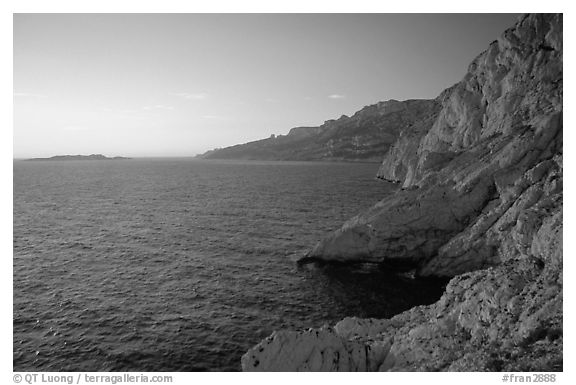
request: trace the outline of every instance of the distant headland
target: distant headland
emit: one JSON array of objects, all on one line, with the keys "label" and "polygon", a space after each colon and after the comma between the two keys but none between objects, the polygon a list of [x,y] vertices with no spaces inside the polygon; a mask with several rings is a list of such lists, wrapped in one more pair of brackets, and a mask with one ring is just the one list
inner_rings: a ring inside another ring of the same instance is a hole
[{"label": "distant headland", "polygon": [[25,159],[31,161],[66,161],[87,160],[127,160],[132,158],[118,156],[114,157],[107,157],[101,154],[93,154],[89,155],[59,155],[47,158],[37,158]]}]

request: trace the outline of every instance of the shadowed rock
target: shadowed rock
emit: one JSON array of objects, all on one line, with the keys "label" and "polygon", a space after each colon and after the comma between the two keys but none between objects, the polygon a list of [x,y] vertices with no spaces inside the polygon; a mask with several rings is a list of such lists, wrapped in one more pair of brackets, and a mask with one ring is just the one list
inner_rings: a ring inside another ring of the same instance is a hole
[{"label": "shadowed rock", "polygon": [[[522,17],[471,64],[463,80],[440,95],[436,100],[443,107],[429,126],[401,130],[395,142],[386,153],[377,177],[402,183],[402,189],[345,223],[343,227],[318,244],[301,262],[377,262],[394,271],[416,270],[417,274],[453,277],[441,299],[433,305],[415,307],[388,320],[345,319],[332,328],[305,332],[281,332],[273,335],[267,344],[259,344],[243,357],[243,370],[252,370],[251,363],[259,361],[259,370],[330,370],[561,371],[563,331],[562,310],[563,209],[562,74],[562,15],[536,14]],[[344,364],[329,364],[335,350]],[[357,354],[363,348],[376,353]]]},{"label": "shadowed rock", "polygon": [[554,165],[552,158],[562,154],[562,41],[560,16],[533,15],[520,21],[516,27],[506,32],[472,63],[464,79],[438,97],[444,107],[428,130],[403,131],[386,156],[378,175],[382,178],[401,181],[404,188],[348,222],[339,230],[318,244],[301,262],[315,260],[347,262],[358,261],[380,262],[393,268],[418,269],[421,274],[450,276],[496,263],[507,258],[501,247],[506,234],[500,234],[503,220],[516,220],[528,207],[513,202],[524,198],[523,194],[529,183],[540,183],[537,178],[525,173],[538,166],[540,177]]}]

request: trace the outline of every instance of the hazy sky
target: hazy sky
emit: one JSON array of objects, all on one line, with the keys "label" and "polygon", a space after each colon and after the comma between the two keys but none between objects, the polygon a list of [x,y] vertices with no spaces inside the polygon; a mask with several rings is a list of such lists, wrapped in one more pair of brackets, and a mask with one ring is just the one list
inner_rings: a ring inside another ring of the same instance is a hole
[{"label": "hazy sky", "polygon": [[191,156],[204,151],[288,132],[290,128],[303,125],[320,125],[326,120],[352,114],[364,106],[388,99],[432,98],[462,78],[469,63],[507,28],[513,25],[517,15],[457,14],[399,15],[395,14],[133,14],[17,14],[14,19],[14,157],[101,153],[108,155],[144,156]]}]

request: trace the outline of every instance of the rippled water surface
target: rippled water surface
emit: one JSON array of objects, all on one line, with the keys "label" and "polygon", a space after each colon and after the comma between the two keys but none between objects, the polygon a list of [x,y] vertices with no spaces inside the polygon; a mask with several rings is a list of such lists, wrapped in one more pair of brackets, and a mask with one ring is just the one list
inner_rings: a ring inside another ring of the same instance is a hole
[{"label": "rippled water surface", "polygon": [[13,362],[15,371],[162,371],[239,370],[240,355],[275,329],[319,327],[347,316],[388,317],[417,304],[434,302],[443,290],[439,283],[411,281],[366,268],[312,267],[297,268],[292,258],[305,252],[330,231],[338,228],[345,220],[373,204],[392,190],[389,185],[374,179],[378,164],[283,162],[226,162],[179,159],[118,161],[14,162],[14,253]]}]

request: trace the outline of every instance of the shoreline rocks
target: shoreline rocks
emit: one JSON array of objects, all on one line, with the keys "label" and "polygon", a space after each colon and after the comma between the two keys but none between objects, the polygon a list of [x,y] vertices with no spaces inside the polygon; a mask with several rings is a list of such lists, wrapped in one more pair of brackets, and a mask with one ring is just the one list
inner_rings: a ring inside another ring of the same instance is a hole
[{"label": "shoreline rocks", "polygon": [[[416,271],[416,275],[452,277],[442,298],[433,305],[415,307],[388,320],[345,319],[333,327],[309,332],[277,332],[246,354],[242,361],[244,370],[426,370],[553,371],[562,370],[562,211],[563,207],[562,44],[562,15],[535,14],[523,16],[471,64],[463,80],[440,95],[435,101],[442,107],[435,117],[414,129],[402,128],[384,158],[377,177],[401,183],[402,188],[373,207],[346,222],[343,227],[319,243],[300,262],[378,263],[391,271]],[[336,351],[339,361],[343,364],[333,364]]]},{"label": "shoreline rocks", "polygon": [[[531,183],[539,183],[532,170],[537,168],[540,178],[553,166],[553,157],[562,157],[562,54],[561,15],[531,15],[521,19],[515,28],[508,30],[470,65],[469,71],[461,82],[445,92],[438,98],[444,107],[427,130],[404,130],[387,154],[378,174],[380,178],[400,180],[404,187],[395,194],[345,223],[343,227],[315,246],[303,260],[380,262],[394,269],[418,269],[420,274],[450,276],[497,263],[506,258],[500,247],[504,237],[500,229],[519,217],[535,203],[522,204],[523,190]],[[441,261],[451,260],[452,269]],[[519,39],[523,36],[530,36],[531,40]],[[475,241],[472,249],[467,240]]]},{"label": "shoreline rocks", "polygon": [[[376,319],[345,318],[334,326],[298,332],[292,331],[275,332],[241,357],[243,371],[561,371],[563,366],[562,345],[563,328],[562,319],[562,268],[554,263],[544,264],[537,258],[508,261],[498,266],[457,276],[450,281],[442,298],[433,305],[416,307],[389,319],[380,320]],[[556,226],[555,243],[561,246],[554,252],[561,255],[562,231]],[[561,224],[561,215],[549,223]]]}]

